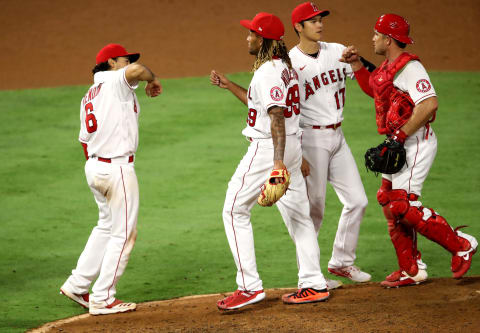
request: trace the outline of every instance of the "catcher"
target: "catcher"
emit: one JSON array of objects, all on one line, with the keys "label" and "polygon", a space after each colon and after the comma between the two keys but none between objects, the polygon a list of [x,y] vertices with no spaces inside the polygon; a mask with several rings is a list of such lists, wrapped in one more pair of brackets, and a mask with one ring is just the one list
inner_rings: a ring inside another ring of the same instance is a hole
[{"label": "catcher", "polygon": [[474,237],[452,228],[445,219],[434,210],[423,206],[419,199],[424,182],[433,163],[437,148],[437,139],[431,125],[434,119],[438,105],[436,94],[427,72],[416,55],[404,52],[404,47],[414,42],[409,36],[409,23],[403,17],[393,14],[385,14],[377,19],[373,40],[375,53],[385,56],[386,60],[372,74],[364,68],[355,47],[350,46],[343,52],[341,61],[351,64],[358,82],[363,91],[374,99],[378,132],[383,135],[387,135],[387,139],[379,146],[368,150],[365,157],[367,169],[382,173],[382,184],[376,195],[388,223],[389,233],[398,258],[399,269],[390,274],[381,284],[385,287],[398,287],[419,284],[427,279],[427,268],[417,248],[417,232],[440,245],[452,254],[451,267],[454,278],[461,278],[469,269],[478,244]]}]

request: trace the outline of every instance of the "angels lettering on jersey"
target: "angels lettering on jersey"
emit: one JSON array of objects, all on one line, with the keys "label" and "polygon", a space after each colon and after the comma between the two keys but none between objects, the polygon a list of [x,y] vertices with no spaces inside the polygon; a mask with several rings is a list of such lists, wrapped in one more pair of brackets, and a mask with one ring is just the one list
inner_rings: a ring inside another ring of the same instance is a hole
[{"label": "angels lettering on jersey", "polygon": [[[327,86],[330,84],[344,81],[347,76],[346,68],[341,69],[337,67],[336,69],[332,69],[314,76],[310,78],[310,80],[305,79],[303,85],[305,89],[305,94],[304,99],[307,100],[312,95],[319,89],[323,86]],[[300,70],[304,70],[301,67]],[[306,66],[302,67],[305,68]]]}]

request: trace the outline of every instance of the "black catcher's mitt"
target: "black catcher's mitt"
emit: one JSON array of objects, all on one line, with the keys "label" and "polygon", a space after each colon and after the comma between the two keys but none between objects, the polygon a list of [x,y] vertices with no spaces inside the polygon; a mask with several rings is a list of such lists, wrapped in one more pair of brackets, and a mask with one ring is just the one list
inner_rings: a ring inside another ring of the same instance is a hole
[{"label": "black catcher's mitt", "polygon": [[385,141],[376,147],[368,149],[365,155],[365,164],[368,169],[376,173],[390,174],[394,174],[400,171],[406,163],[406,152],[402,143],[396,141],[391,138],[387,138]]}]

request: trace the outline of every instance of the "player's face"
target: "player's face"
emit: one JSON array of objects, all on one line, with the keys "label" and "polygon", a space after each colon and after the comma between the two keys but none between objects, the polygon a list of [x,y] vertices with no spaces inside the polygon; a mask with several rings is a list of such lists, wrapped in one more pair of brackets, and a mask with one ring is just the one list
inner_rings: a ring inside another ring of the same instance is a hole
[{"label": "player's face", "polygon": [[375,31],[372,39],[374,47],[374,52],[377,54],[381,55],[385,55],[387,49],[389,37]]},{"label": "player's face", "polygon": [[263,38],[253,31],[249,31],[249,33],[247,37],[248,48],[251,55],[257,55],[261,47],[263,40]]},{"label": "player's face", "polygon": [[117,59],[116,61],[114,60],[115,63],[113,67],[113,70],[117,70],[122,68],[125,67],[130,64],[129,58],[127,57],[117,57]]},{"label": "player's face", "polygon": [[312,41],[320,41],[322,37],[323,29],[322,15],[318,15],[305,21],[304,22],[303,27],[301,30],[301,38],[305,38]]}]

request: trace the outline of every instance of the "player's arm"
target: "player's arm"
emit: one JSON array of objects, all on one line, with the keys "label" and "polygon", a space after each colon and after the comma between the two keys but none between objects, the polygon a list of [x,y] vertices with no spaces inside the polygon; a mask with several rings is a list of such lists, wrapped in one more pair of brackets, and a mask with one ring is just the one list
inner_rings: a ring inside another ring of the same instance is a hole
[{"label": "player's arm", "polygon": [[[367,69],[363,64],[362,59],[359,54],[357,49],[353,46],[348,46],[343,52],[341,57],[339,61],[347,63],[351,66],[355,76],[356,80],[363,91],[368,95],[373,98],[373,91],[369,84],[370,73]],[[366,63],[370,64],[369,62]]]},{"label": "player's arm", "polygon": [[240,101],[246,105],[248,105],[247,94],[247,90],[244,88],[229,80],[226,76],[219,72],[212,70],[210,76],[210,83],[224,89],[227,89],[235,95]]},{"label": "player's arm", "polygon": [[139,81],[146,81],[148,82],[145,89],[147,96],[154,97],[159,95],[162,91],[162,87],[158,79],[154,73],[147,67],[141,64],[134,63],[127,66],[125,72],[125,77],[129,84],[132,85],[136,84]]},{"label": "player's arm", "polygon": [[438,102],[437,97],[431,97],[421,102],[414,107],[412,115],[408,121],[402,126],[400,130],[404,132],[408,136],[414,134],[417,130],[425,125],[433,116],[438,108]]},{"label": "player's arm", "polygon": [[268,114],[270,118],[271,122],[271,131],[274,149],[274,169],[287,169],[283,162],[285,149],[286,137],[285,123],[284,112],[284,108],[278,106],[274,106],[268,109]]}]

